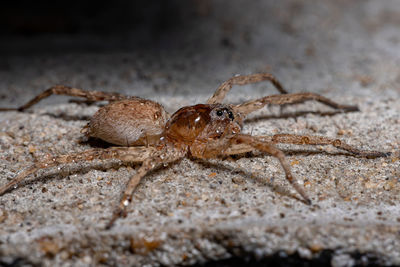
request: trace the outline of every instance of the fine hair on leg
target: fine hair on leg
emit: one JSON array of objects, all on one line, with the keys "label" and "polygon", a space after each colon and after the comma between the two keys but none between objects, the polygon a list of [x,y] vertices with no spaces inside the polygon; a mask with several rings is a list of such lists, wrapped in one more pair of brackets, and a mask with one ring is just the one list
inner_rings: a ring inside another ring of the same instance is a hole
[{"label": "fine hair on leg", "polygon": [[65,155],[63,155],[47,158],[34,164],[34,165],[26,169],[19,174],[12,180],[6,184],[0,187],[0,196],[17,186],[24,180],[31,175],[42,169],[46,169],[64,164],[75,164],[79,162],[83,162],[97,160],[103,160],[118,159],[125,163],[129,163],[142,162],[152,154],[154,153],[155,149],[154,147],[112,147],[105,149],[93,149],[81,152]]},{"label": "fine hair on leg", "polygon": [[211,104],[220,103],[224,99],[226,95],[231,89],[235,85],[244,85],[266,81],[270,81],[278,91],[282,94],[286,94],[288,93],[281,84],[272,74],[266,73],[257,73],[259,74],[242,75],[236,76],[231,78],[220,85],[215,92],[212,97],[208,98],[207,104]]},{"label": "fine hair on leg", "polygon": [[281,150],[275,147],[275,145],[269,142],[264,142],[257,139],[250,135],[242,134],[238,134],[232,138],[232,144],[246,144],[251,146],[255,149],[269,154],[277,158],[279,161],[285,173],[286,178],[296,191],[301,195],[304,200],[305,204],[311,205],[311,200],[305,192],[300,186],[296,179],[293,176],[291,172],[289,163],[288,163],[284,154]]},{"label": "fine hair on leg", "polygon": [[134,98],[136,97],[125,96],[121,94],[117,93],[113,93],[97,91],[89,91],[77,88],[66,86],[60,85],[56,85],[44,91],[29,101],[25,104],[17,108],[0,108],[0,111],[23,111],[29,108],[37,103],[42,100],[52,95],[60,95],[81,97],[85,98],[89,101],[115,101]]},{"label": "fine hair on leg", "polygon": [[266,105],[282,105],[302,103],[306,101],[314,100],[335,109],[346,111],[359,111],[358,106],[348,105],[343,105],[335,102],[323,96],[313,93],[292,93],[294,94],[273,95],[267,96],[259,99],[253,100],[234,106],[234,110],[243,116],[246,116],[251,113],[262,108]]}]

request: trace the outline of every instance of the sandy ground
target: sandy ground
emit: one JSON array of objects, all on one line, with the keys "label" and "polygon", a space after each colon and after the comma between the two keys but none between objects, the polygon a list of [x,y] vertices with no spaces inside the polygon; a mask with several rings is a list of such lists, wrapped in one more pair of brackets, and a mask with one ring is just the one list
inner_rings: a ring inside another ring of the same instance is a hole
[{"label": "sandy ground", "polygon": [[[229,258],[251,259],[253,264],[273,256],[284,260],[293,256],[301,262],[326,260],[335,266],[350,266],[358,264],[374,264],[400,265],[400,208],[400,160],[396,157],[369,159],[353,157],[331,147],[279,146],[286,152],[293,172],[313,201],[312,207],[303,204],[285,179],[282,169],[275,158],[258,153],[220,160],[203,161],[186,159],[153,172],[144,179],[135,193],[128,217],[118,221],[115,227],[107,231],[103,229],[114,208],[129,177],[135,173],[137,166],[116,168],[117,162],[84,162],[41,171],[26,183],[0,197],[0,264],[35,264],[47,266],[131,265],[166,266],[208,263]],[[361,149],[398,152],[400,147],[400,31],[400,7],[396,1],[291,1],[276,4],[268,1],[255,1],[248,6],[242,6],[240,1],[224,1],[209,2],[209,6],[197,6],[200,15],[184,28],[161,37],[152,47],[136,46],[135,36],[130,36],[124,49],[115,51],[87,52],[76,51],[3,55],[0,64],[0,106],[19,106],[52,84],[64,84],[89,89],[112,91],[149,98],[162,103],[170,113],[182,106],[204,102],[221,82],[238,73],[273,72],[291,92],[307,91],[319,93],[341,103],[358,105],[361,112],[337,113],[320,104],[311,102],[285,107],[267,107],[247,121],[243,131],[255,135],[286,133],[318,135],[338,138]],[[67,97],[52,97],[26,112],[5,112],[0,114],[0,184],[4,184],[35,161],[50,155],[59,155],[83,151],[100,144],[86,141],[79,132],[99,106],[68,102]],[[270,85],[264,83],[251,86],[235,87],[226,99],[229,103],[276,93]]]}]

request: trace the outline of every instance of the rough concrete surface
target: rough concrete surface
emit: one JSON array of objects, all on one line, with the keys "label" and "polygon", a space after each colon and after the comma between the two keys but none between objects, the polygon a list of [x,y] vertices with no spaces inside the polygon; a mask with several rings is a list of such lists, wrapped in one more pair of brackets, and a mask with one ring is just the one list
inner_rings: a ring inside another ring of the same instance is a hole
[{"label": "rough concrete surface", "polygon": [[[110,231],[103,229],[120,197],[126,183],[138,166],[116,168],[116,163],[84,162],[41,171],[24,184],[0,197],[0,264],[82,266],[99,265],[166,266],[200,264],[230,258],[251,259],[253,263],[278,255],[282,261],[295,255],[301,261],[316,260],[325,254],[332,266],[348,266],[364,264],[400,265],[400,160],[396,157],[369,159],[354,157],[330,147],[279,146],[285,151],[294,173],[312,199],[314,206],[304,205],[285,179],[282,169],[274,157],[257,153],[219,160],[202,161],[186,159],[153,172],[145,178],[135,192],[127,218],[120,219]],[[400,6],[397,1],[295,1],[230,1],[193,2],[192,13],[185,15],[195,17],[185,25],[162,34],[150,45],[136,45],[135,34],[125,36],[125,45],[122,49],[91,52],[68,50],[64,51],[3,55],[0,64],[0,106],[16,107],[53,84],[64,84],[89,89],[112,91],[149,98],[161,102],[170,113],[182,106],[206,101],[220,83],[233,75],[268,71],[275,74],[290,92],[308,91],[319,93],[341,103],[358,105],[361,112],[333,113],[331,109],[313,102],[285,107],[268,107],[249,119],[242,131],[256,135],[283,133],[309,134],[339,138],[347,143],[366,150],[400,151]],[[49,155],[59,155],[83,151],[99,144],[85,141],[79,131],[99,106],[68,102],[69,98],[57,96],[50,98],[26,112],[5,112],[0,114],[0,185],[4,184],[35,161]],[[236,102],[276,93],[270,85],[264,83],[245,87],[235,87],[226,100]],[[28,40],[34,50],[41,47],[35,40]],[[112,36],[101,42],[116,41]]]}]

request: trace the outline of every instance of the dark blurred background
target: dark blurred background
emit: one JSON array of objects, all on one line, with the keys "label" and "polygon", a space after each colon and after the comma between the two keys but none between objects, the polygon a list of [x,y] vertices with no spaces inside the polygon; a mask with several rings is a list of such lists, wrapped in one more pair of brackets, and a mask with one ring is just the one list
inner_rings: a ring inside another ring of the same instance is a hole
[{"label": "dark blurred background", "polygon": [[193,26],[193,21],[201,17],[207,16],[210,11],[210,1],[193,0],[185,1],[174,0],[166,1],[161,0],[135,1],[113,0],[115,1],[3,1],[0,11],[0,32],[1,36],[0,53],[22,53],[81,51],[130,50],[133,46],[167,46],[180,43],[176,38],[178,33]]},{"label": "dark blurred background", "polygon": [[[192,95],[195,102],[203,101],[220,83],[233,75],[260,72],[270,72],[276,75],[290,91],[313,91],[326,94],[333,90],[344,93],[348,90],[350,82],[354,82],[353,94],[367,95],[373,79],[369,78],[386,66],[385,75],[394,70],[397,63],[400,39],[399,5],[396,0],[379,1],[369,0],[286,0],[282,1],[270,0],[209,0],[87,1],[20,1],[3,2],[0,11],[0,102],[22,102],[53,84],[65,84],[88,89],[115,91],[153,98],[161,95]],[[236,100],[247,97],[247,88],[236,89]],[[265,94],[266,85],[251,87],[260,89],[258,95]],[[19,94],[9,94],[10,89]]]}]

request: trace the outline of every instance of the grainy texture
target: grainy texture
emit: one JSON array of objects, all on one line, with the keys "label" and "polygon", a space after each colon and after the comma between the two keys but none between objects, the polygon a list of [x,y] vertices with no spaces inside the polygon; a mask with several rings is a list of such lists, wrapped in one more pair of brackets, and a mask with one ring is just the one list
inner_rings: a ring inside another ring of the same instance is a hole
[{"label": "grainy texture", "polygon": [[[373,258],[381,264],[400,264],[400,243],[399,176],[400,160],[354,158],[337,152],[332,148],[309,148],[281,145],[287,153],[293,171],[318,207],[308,207],[294,198],[295,193],[288,184],[276,158],[259,154],[222,161],[184,161],[155,172],[145,178],[134,195],[128,216],[110,231],[104,231],[103,227],[130,176],[135,173],[135,168],[124,167],[108,171],[92,170],[88,164],[41,173],[26,184],[0,198],[0,262],[12,262],[18,259],[50,266],[57,264],[83,266],[98,263],[110,264],[153,265],[193,264],[234,256],[249,255],[258,259],[282,252],[282,256],[297,253],[304,259],[316,258],[321,251],[332,250],[332,264],[336,266],[351,265],[360,261],[353,256],[360,252],[366,261]],[[400,101],[399,6],[397,1],[293,1],[276,4],[269,1],[255,1],[248,5],[245,13],[239,1],[214,1],[207,17],[172,36],[181,41],[172,49],[154,51],[149,48],[109,54],[104,53],[9,56],[2,59],[0,67],[0,106],[18,106],[52,84],[66,84],[86,89],[113,91],[152,99],[163,104],[170,113],[185,105],[205,102],[219,84],[236,73],[244,74],[265,71],[273,72],[290,92],[309,91],[321,94],[341,103],[359,105],[361,112],[321,116],[312,112],[319,110],[329,113],[330,109],[318,104],[266,108],[249,120],[245,131],[254,135],[288,133],[320,135],[346,139],[350,144],[361,148],[385,151],[398,150],[400,146]],[[66,98],[54,97],[26,113],[8,112],[0,115],[0,181],[2,185],[37,158],[82,151],[92,146],[82,141],[81,128],[98,107],[66,102]],[[236,87],[228,95],[228,101],[237,102],[276,93],[271,86],[261,85]],[[17,93],[8,94],[9,88],[14,88]]]}]

